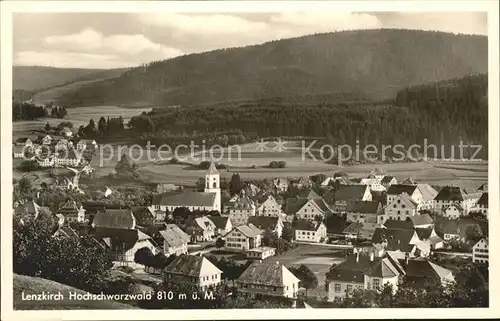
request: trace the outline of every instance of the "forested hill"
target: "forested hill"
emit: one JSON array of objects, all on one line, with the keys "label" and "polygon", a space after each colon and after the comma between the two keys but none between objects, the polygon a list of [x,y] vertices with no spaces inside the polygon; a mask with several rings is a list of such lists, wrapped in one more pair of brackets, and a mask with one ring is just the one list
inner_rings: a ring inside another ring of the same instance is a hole
[{"label": "forested hill", "polygon": [[470,74],[487,72],[487,36],[457,35],[439,32],[407,30],[357,30],[313,35],[270,42],[260,45],[220,50],[183,56],[131,69],[116,78],[93,83],[74,92],[65,92],[58,100],[62,103],[74,106],[107,104],[148,103],[160,106],[197,104],[233,100],[252,100],[273,97],[281,97],[308,94],[348,92],[363,92],[376,99],[393,98],[398,90],[408,86],[444,79],[460,77]]},{"label": "forested hill", "polygon": [[[206,140],[209,145],[215,143],[224,145],[253,141],[262,137],[304,136],[309,137],[325,137],[328,142],[336,145],[343,144],[356,145],[358,139],[361,146],[372,143],[378,146],[381,144],[409,146],[413,144],[425,145],[425,140],[430,144],[446,146],[446,153],[450,153],[450,144],[458,146],[460,142],[483,145],[481,157],[487,159],[488,129],[488,105],[487,94],[488,88],[487,75],[474,75],[455,79],[413,87],[409,87],[399,92],[396,101],[376,102],[361,100],[353,102],[343,102],[342,98],[352,99],[352,96],[323,96],[317,100],[298,97],[294,99],[278,99],[233,101],[217,104],[193,106],[188,108],[155,108],[149,113],[145,113],[131,118],[129,125],[140,143],[152,142],[153,145],[186,143],[192,140],[197,141]],[[436,88],[440,88],[439,99],[436,95]]]},{"label": "forested hill", "polygon": [[80,81],[84,81],[96,79],[100,79],[112,77],[117,77],[127,69],[112,69],[108,70],[98,69],[59,68],[41,66],[13,66],[13,90],[18,92],[22,91],[29,92],[34,92],[50,88]]}]

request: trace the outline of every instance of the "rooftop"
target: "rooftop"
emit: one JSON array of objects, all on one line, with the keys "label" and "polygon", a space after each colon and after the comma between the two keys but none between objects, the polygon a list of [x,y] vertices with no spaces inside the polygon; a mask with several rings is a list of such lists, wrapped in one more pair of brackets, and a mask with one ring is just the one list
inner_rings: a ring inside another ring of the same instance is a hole
[{"label": "rooftop", "polygon": [[301,281],[296,277],[284,266],[279,264],[279,262],[254,262],[245,270],[237,280],[237,282],[254,284],[258,284],[267,286],[284,287],[284,279],[290,280]]},{"label": "rooftop", "polygon": [[180,192],[170,193],[164,194],[154,195],[152,203],[154,205],[179,206],[209,207],[214,205],[216,197],[216,193],[209,193],[189,191]]},{"label": "rooftop", "polygon": [[95,227],[107,228],[118,229],[133,229],[135,224],[135,219],[130,209],[108,209],[105,211],[98,211],[93,220],[92,225]]},{"label": "rooftop", "polygon": [[348,203],[346,210],[346,212],[360,213],[367,214],[375,214],[379,211],[380,205],[381,204],[377,201],[353,201]]},{"label": "rooftop", "polygon": [[177,274],[193,277],[199,277],[204,269],[210,268],[209,269],[218,271],[219,273],[223,273],[216,266],[203,256],[196,256],[183,254],[179,256],[171,263],[166,267],[164,271],[168,273]]},{"label": "rooftop", "polygon": [[409,194],[407,195],[412,195],[417,188],[417,185],[398,184],[394,184],[388,187],[387,194],[390,195],[398,195],[404,193]]}]

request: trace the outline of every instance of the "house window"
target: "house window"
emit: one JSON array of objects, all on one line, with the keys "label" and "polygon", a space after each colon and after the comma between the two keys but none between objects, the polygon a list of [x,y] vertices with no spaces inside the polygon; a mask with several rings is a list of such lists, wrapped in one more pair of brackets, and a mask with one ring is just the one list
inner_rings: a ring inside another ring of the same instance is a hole
[{"label": "house window", "polygon": [[350,293],[352,290],[352,285],[347,285],[347,291],[346,289],[347,293]]},{"label": "house window", "polygon": [[393,208],[396,208],[397,207],[395,203],[393,206]]},{"label": "house window", "polygon": [[380,287],[380,280],[378,279],[373,279],[373,288],[375,289],[379,289]]},{"label": "house window", "polygon": [[335,292],[337,293],[341,292],[341,284],[336,283],[334,286],[335,288]]}]

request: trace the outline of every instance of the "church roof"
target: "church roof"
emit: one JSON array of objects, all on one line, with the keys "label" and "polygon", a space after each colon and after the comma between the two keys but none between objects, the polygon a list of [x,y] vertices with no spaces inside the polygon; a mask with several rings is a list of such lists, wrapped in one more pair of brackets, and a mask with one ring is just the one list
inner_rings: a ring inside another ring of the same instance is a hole
[{"label": "church roof", "polygon": [[211,162],[210,166],[207,171],[206,174],[208,175],[212,175],[219,174],[219,173],[216,167],[214,162]]},{"label": "church roof", "polygon": [[173,193],[154,195],[152,205],[180,206],[213,206],[215,201],[216,195],[215,193],[196,192],[190,191],[185,191],[181,192]]}]

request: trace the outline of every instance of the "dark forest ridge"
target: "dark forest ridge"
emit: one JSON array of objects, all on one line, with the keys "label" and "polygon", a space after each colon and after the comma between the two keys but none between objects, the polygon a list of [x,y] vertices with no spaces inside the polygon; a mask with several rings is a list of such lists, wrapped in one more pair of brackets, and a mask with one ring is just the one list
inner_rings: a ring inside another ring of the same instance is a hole
[{"label": "dark forest ridge", "polygon": [[460,77],[470,74],[487,72],[487,36],[457,35],[448,33],[411,30],[381,29],[375,30],[361,30],[319,34],[275,41],[239,48],[230,48],[195,54],[191,54],[132,68],[115,77],[92,82],[74,90],[62,91],[55,101],[72,106],[112,104],[148,103],[159,106],[201,104],[231,100],[251,100],[274,97],[324,93],[357,92],[364,93],[375,99],[394,98],[397,91],[405,87],[439,80]]},{"label": "dark forest ridge", "polygon": [[117,77],[127,69],[92,69],[70,68],[60,68],[44,66],[13,66],[13,90],[38,91],[76,82],[111,77]]}]

